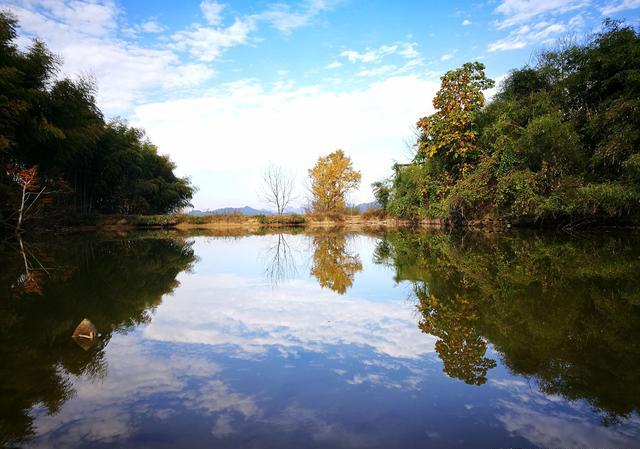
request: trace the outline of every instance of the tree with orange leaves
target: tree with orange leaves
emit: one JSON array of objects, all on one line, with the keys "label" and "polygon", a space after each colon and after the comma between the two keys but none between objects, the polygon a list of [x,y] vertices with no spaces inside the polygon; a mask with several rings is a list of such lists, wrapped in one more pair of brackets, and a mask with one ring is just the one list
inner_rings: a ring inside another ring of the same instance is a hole
[{"label": "tree with orange leaves", "polygon": [[457,159],[473,150],[477,139],[477,133],[472,127],[475,114],[484,106],[485,102],[483,91],[494,86],[494,81],[485,77],[484,64],[477,62],[465,63],[461,68],[447,72],[441,79],[441,87],[433,100],[433,105],[436,110],[434,114],[421,118],[417,123],[417,127],[421,135],[417,145],[418,149],[417,160],[424,160],[438,155],[446,158]]},{"label": "tree with orange leaves", "polygon": [[45,192],[46,186],[41,186],[41,180],[38,174],[38,166],[35,165],[29,168],[26,168],[16,165],[9,168],[8,173],[12,180],[17,183],[20,188],[20,198],[17,212],[18,216],[16,226],[16,232],[20,231],[29,211],[36,205],[38,201]]}]

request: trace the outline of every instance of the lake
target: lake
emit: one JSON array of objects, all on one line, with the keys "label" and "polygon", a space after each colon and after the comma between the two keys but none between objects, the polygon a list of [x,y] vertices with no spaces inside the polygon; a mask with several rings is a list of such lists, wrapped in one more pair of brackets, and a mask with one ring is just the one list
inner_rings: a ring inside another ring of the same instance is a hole
[{"label": "lake", "polygon": [[[640,448],[640,235],[606,233],[571,235],[556,233],[455,234],[421,231],[346,233],[337,230],[291,231],[240,236],[186,235],[153,232],[116,236],[72,236],[2,243],[0,283],[0,446],[46,448],[452,448],[563,447]],[[81,319],[88,318],[102,335],[93,341],[70,338]]]}]

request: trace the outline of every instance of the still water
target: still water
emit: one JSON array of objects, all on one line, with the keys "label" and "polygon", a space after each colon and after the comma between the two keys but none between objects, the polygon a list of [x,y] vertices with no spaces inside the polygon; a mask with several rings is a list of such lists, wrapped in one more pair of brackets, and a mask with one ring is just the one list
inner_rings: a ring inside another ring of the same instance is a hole
[{"label": "still water", "polygon": [[[334,231],[241,236],[184,236],[152,233],[120,237],[71,237],[34,241],[9,241],[1,245],[0,302],[0,446],[47,448],[373,448],[640,447],[640,238],[636,235],[573,236],[554,234],[453,235],[403,231],[374,234],[347,234]],[[94,323],[101,335],[96,341],[79,344],[69,336],[85,316]]]}]

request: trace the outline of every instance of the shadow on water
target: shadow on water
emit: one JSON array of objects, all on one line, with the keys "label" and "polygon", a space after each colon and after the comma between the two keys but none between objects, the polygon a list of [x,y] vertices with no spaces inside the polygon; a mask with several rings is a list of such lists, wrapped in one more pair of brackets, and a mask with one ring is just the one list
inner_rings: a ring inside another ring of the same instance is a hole
[{"label": "shadow on water", "polygon": [[[2,247],[3,268],[0,274],[0,361],[0,447],[13,445],[29,439],[35,432],[29,411],[37,404],[42,404],[52,415],[75,393],[69,375],[86,375],[98,378],[106,374],[105,349],[112,335],[150,321],[152,312],[164,295],[177,287],[176,275],[190,268],[195,259],[190,243],[179,239],[130,239],[102,241],[84,237],[37,243],[6,241]],[[96,343],[86,350],[81,349],[70,337],[77,324],[85,317],[89,317],[102,334]]]},{"label": "shadow on water", "polygon": [[392,232],[380,241],[375,252],[375,261],[394,268],[396,281],[410,281],[420,315],[419,329],[438,338],[436,349],[449,376],[477,385],[484,384],[497,362],[486,356],[488,342],[493,345],[504,363],[513,373],[531,378],[543,393],[562,396],[570,400],[584,399],[602,414],[604,424],[611,424],[640,410],[640,241],[633,235],[609,235],[578,239],[566,235],[508,234],[499,235],[469,234],[463,236]]}]

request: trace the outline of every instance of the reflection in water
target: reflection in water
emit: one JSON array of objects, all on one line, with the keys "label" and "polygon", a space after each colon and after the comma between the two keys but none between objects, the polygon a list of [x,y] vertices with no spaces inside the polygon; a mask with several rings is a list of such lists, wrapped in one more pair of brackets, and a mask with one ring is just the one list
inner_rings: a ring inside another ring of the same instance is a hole
[{"label": "reflection in water", "polygon": [[277,285],[296,276],[298,270],[296,265],[295,256],[292,248],[288,242],[285,234],[280,233],[275,235],[275,241],[266,249],[267,266],[265,270],[265,275],[273,285]]},{"label": "reflection in water", "polygon": [[[114,332],[120,332],[151,319],[150,311],[161,302],[162,295],[177,287],[176,274],[189,268],[194,260],[194,255],[188,244],[179,240],[125,240],[101,242],[86,239],[82,241],[66,240],[63,247],[41,244],[37,246],[40,254],[37,260],[46,260],[49,267],[41,277],[37,289],[25,289],[24,284],[12,282],[24,269],[24,252],[13,252],[3,255],[2,294],[0,301],[0,394],[0,445],[7,445],[24,440],[35,433],[29,411],[36,404],[43,404],[52,415],[75,393],[69,375],[86,375],[96,378],[103,377],[106,372],[104,350]],[[70,337],[75,327],[85,317],[90,317],[102,334],[96,345],[86,352],[77,347]]]},{"label": "reflection in water", "polygon": [[[325,447],[638,447],[640,390],[640,299],[637,287],[640,268],[640,240],[629,236],[573,240],[565,236],[525,234],[453,236],[413,232],[390,232],[380,239],[327,231],[311,235],[272,235],[230,239],[143,238],[106,241],[66,238],[54,243],[6,247],[0,281],[0,446],[59,447]],[[93,322],[102,336],[85,353],[69,336],[85,316]],[[29,272],[42,271],[38,289],[26,290],[16,280],[25,273],[24,255]],[[311,271],[296,269],[312,259]]]},{"label": "reflection in water", "polygon": [[349,250],[348,245],[348,240],[349,236],[345,234],[332,232],[333,233],[323,233],[319,235],[314,235],[312,240],[314,248],[313,259],[313,264],[311,270],[311,275],[315,277],[321,287],[330,289],[342,295],[353,285],[355,274],[362,270],[362,264],[358,255]]},{"label": "reflection in water", "polygon": [[484,356],[487,349],[487,341],[480,336],[474,326],[479,317],[476,303],[460,296],[438,299],[434,295],[429,293],[428,288],[424,283],[416,283],[415,292],[419,302],[419,308],[422,318],[418,327],[425,333],[438,337],[435,348],[443,363],[445,372],[450,376],[464,381],[468,384],[481,385],[487,381],[487,370],[496,367],[495,361]]},{"label": "reflection in water", "polygon": [[381,241],[376,251],[377,260],[395,267],[397,280],[407,280],[413,284],[422,317],[420,328],[440,338],[436,346],[447,373],[468,383],[485,383],[487,370],[496,364],[484,356],[488,339],[500,353],[504,362],[514,373],[533,378],[544,394],[561,395],[570,400],[584,399],[604,413],[605,424],[627,417],[640,409],[640,313],[640,244],[633,236],[576,240],[563,236],[548,235],[544,237],[528,234],[523,237],[512,234],[490,237],[483,235],[449,236],[392,232]]},{"label": "reflection in water", "polygon": [[37,248],[30,250],[28,245],[24,242],[20,234],[16,234],[15,239],[17,243],[15,250],[21,257],[23,263],[22,270],[14,282],[11,286],[12,291],[14,296],[31,295],[42,295],[42,283],[45,275],[51,276],[50,270],[54,268],[46,269],[39,258],[34,252]]}]

